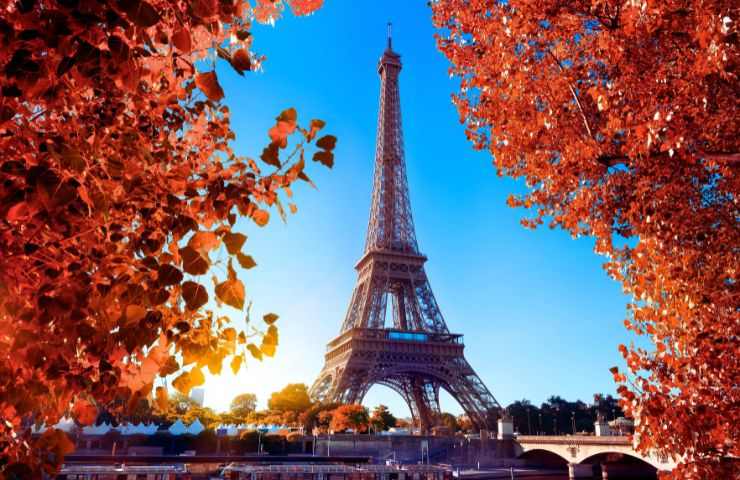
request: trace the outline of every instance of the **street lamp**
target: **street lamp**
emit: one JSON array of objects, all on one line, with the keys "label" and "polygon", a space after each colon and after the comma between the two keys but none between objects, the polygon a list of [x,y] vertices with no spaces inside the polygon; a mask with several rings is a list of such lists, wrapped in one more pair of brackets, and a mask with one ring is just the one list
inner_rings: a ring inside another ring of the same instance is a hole
[{"label": "street lamp", "polygon": [[261,440],[262,434],[267,432],[268,430],[265,428],[259,428],[257,429],[258,435],[258,450],[257,452],[259,456],[262,452],[262,447]]},{"label": "street lamp", "polygon": [[541,412],[538,414],[539,418],[539,424],[538,435],[539,435],[543,434],[542,427],[542,414]]},{"label": "street lamp", "polygon": [[531,431],[530,414],[530,409],[528,406],[527,411],[527,417],[528,431],[528,435],[531,435]]},{"label": "street lamp", "polygon": [[575,415],[575,412],[571,414],[572,424],[573,435],[577,434],[576,433]]}]

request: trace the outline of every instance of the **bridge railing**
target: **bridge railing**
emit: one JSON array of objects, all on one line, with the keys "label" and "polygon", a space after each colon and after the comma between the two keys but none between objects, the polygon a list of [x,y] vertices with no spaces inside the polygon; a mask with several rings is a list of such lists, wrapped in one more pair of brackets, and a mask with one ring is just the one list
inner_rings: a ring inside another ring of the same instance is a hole
[{"label": "bridge railing", "polygon": [[515,438],[519,443],[536,444],[565,444],[570,445],[575,443],[585,445],[632,445],[629,436],[597,436],[575,435],[543,436],[520,435]]}]

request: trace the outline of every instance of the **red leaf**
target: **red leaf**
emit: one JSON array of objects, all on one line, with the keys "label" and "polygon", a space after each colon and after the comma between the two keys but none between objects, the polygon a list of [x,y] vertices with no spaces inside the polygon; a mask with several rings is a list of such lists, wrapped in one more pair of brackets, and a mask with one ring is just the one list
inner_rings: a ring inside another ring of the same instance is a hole
[{"label": "red leaf", "polygon": [[197,74],[195,78],[195,84],[206,96],[209,100],[218,101],[224,97],[224,93],[218,81],[215,71],[214,71]]},{"label": "red leaf", "polygon": [[176,30],[172,36],[172,41],[176,48],[180,50],[185,53],[190,53],[192,47],[190,34],[185,28],[181,28]]}]

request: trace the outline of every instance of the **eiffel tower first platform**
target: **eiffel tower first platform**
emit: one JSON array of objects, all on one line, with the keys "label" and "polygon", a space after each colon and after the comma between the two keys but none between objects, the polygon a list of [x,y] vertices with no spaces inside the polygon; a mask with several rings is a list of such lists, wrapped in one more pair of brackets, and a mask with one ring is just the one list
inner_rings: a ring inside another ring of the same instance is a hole
[{"label": "eiffel tower first platform", "polygon": [[359,403],[373,384],[384,385],[399,393],[407,403],[414,419],[424,433],[435,424],[439,412],[439,388],[447,390],[459,403],[478,429],[493,429],[501,407],[463,356],[464,346],[461,334],[450,333],[436,302],[424,269],[426,258],[418,249],[411,209],[405,167],[398,80],[401,67],[400,55],[392,50],[389,25],[388,45],[378,64],[381,84],[372,203],[364,253],[356,266],[358,277],[340,334],[328,343],[324,366],[310,392],[314,399],[326,402]]}]

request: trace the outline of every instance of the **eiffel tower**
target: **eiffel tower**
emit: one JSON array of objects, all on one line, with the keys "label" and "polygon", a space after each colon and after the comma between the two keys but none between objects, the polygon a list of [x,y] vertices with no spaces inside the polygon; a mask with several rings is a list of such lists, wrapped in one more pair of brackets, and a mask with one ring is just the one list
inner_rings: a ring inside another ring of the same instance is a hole
[{"label": "eiffel tower", "polygon": [[456,399],[478,429],[493,429],[500,406],[464,357],[462,335],[449,332],[432,292],[424,267],[427,258],[419,252],[411,211],[405,167],[398,80],[402,65],[400,55],[392,49],[389,23],[387,47],[379,61],[378,70],[381,82],[372,201],[364,253],[356,266],[358,277],[340,334],[328,343],[324,367],[309,392],[314,399],[326,402],[359,403],[373,384],[385,385],[400,394],[409,406],[414,421],[425,432],[433,426],[440,412],[439,391],[444,388]]}]

